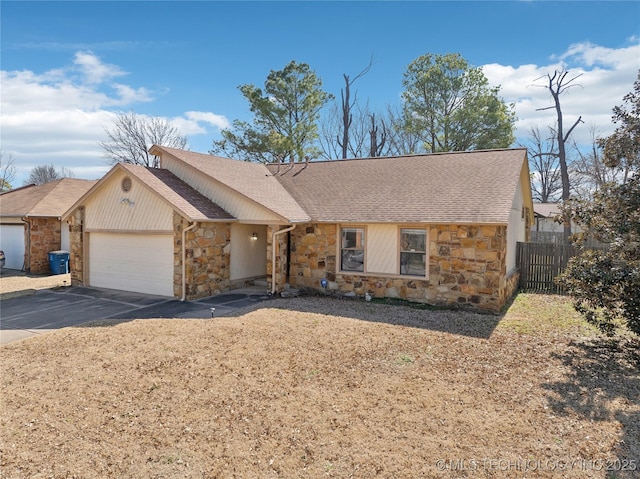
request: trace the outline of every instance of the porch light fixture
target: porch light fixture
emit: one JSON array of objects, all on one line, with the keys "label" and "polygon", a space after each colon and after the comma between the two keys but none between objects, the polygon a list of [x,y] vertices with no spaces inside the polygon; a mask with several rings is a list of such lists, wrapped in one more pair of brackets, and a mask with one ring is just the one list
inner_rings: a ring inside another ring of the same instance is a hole
[{"label": "porch light fixture", "polygon": [[258,240],[258,234],[254,232],[251,236],[251,239],[254,240]]}]

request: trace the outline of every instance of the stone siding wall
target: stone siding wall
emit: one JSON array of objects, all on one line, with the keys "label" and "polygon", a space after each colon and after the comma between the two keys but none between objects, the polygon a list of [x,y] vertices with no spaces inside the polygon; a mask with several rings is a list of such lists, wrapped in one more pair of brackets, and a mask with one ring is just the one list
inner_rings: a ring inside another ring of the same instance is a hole
[{"label": "stone siding wall", "polygon": [[[338,270],[336,257],[338,253],[336,244],[339,227],[335,224],[299,224],[291,233],[290,282],[292,286],[322,290],[320,280],[324,278],[328,281],[328,288],[343,293],[353,292],[357,295],[368,293],[377,297],[396,297],[418,302],[498,312],[514,292],[517,285],[517,273],[506,279],[506,226],[444,225],[428,227],[429,257],[429,278],[424,280],[396,275],[369,273],[362,274],[342,273]],[[284,283],[284,261],[286,257],[286,235],[282,235],[277,276],[278,291]],[[269,274],[271,260],[269,255]]]},{"label": "stone siding wall", "polygon": [[[337,282],[337,250],[336,244],[338,232],[338,226],[334,224],[303,224],[296,227],[291,233],[291,252],[290,281],[294,286],[316,288],[320,287],[319,281],[323,278],[330,282]],[[353,281],[342,281],[341,290],[347,292],[356,288]]]},{"label": "stone siding wall", "polygon": [[438,304],[447,304],[456,303],[496,312],[502,308],[504,292],[506,286],[506,260],[507,230],[506,226],[469,226],[444,225],[430,229],[430,285],[435,291],[429,293],[428,298]]},{"label": "stone siding wall", "polygon": [[503,305],[507,303],[516,293],[519,285],[520,274],[520,270],[513,270],[508,276],[505,283],[505,287],[501,291],[501,301]]},{"label": "stone siding wall", "polygon": [[61,250],[61,222],[56,218],[29,218],[30,227],[25,228],[25,235],[29,234],[31,238],[25,238],[25,245],[29,245],[25,260],[26,269],[33,274],[51,273],[48,256],[48,252]]},{"label": "stone siding wall", "polygon": [[[230,223],[198,223],[196,227],[186,232],[186,299],[191,300],[217,294],[230,289],[230,255],[227,246],[230,241]],[[189,226],[189,222],[174,212],[174,295],[178,298],[182,296],[182,231]]]},{"label": "stone siding wall", "polygon": [[71,284],[75,286],[80,286],[84,284],[84,247],[83,220],[82,210],[76,210],[73,215],[69,217],[68,222],[70,230],[70,235],[69,239],[70,243],[70,258],[69,265],[71,280]]},{"label": "stone siding wall", "polygon": [[[283,233],[276,236],[276,257],[275,274],[276,284],[275,291],[281,291],[284,289],[287,279],[287,233]],[[267,228],[267,248],[266,252],[267,270],[267,281],[270,289],[273,289],[272,281],[273,275],[273,233],[285,228],[278,225],[269,225]],[[292,244],[294,241],[292,236]]]}]

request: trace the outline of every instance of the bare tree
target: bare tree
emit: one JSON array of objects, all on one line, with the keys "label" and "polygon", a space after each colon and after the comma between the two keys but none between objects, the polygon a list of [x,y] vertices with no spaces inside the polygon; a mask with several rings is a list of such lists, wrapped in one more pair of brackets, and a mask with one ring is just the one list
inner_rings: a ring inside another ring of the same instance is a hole
[{"label": "bare tree", "polygon": [[15,160],[11,154],[5,156],[4,152],[0,148],[0,192],[9,191],[12,187],[12,182],[15,178],[16,174]]},{"label": "bare tree", "polygon": [[148,150],[154,145],[158,145],[180,149],[184,149],[187,144],[187,138],[181,134],[168,120],[157,117],[144,117],[131,112],[127,114],[121,112],[115,120],[112,129],[104,128],[108,140],[99,144],[112,165],[121,162],[141,165],[154,168],[159,167],[159,158],[150,154]]},{"label": "bare tree", "polygon": [[[349,139],[347,153],[347,157],[355,158],[383,156],[387,153],[387,138],[389,134],[387,121],[376,113],[370,111],[368,104],[364,105],[354,105],[351,111],[352,122],[349,131]],[[333,159],[342,158],[343,152],[342,146],[338,141],[342,126],[342,112],[335,102],[324,118],[320,128],[320,134],[318,140],[322,157],[326,159]]]},{"label": "bare tree", "polygon": [[341,90],[342,131],[341,137],[337,136],[337,144],[341,147],[343,159],[348,157],[350,138],[350,130],[353,120],[352,110],[357,100],[357,93],[355,93],[352,101],[350,97],[351,93],[351,87],[357,80],[365,75],[371,70],[372,66],[373,58],[371,58],[368,65],[352,79],[346,74],[342,74],[345,81],[345,88]]},{"label": "bare tree", "polygon": [[58,171],[53,164],[49,165],[40,165],[33,168],[30,173],[24,185],[31,184],[39,185],[65,178],[70,178],[74,176],[73,172],[62,166]]},{"label": "bare tree", "polygon": [[371,113],[369,116],[370,121],[368,133],[369,135],[369,157],[377,157],[383,154],[387,139],[388,132],[383,118],[379,123],[376,119],[375,113]]},{"label": "bare tree", "polygon": [[386,112],[386,150],[388,155],[395,156],[424,153],[424,144],[420,136],[411,129],[406,127],[403,113],[394,107],[388,106]]},{"label": "bare tree", "polygon": [[549,128],[549,136],[544,136],[540,131],[539,126],[532,126],[529,131],[530,137],[527,143],[521,144],[529,150],[529,162],[532,178],[531,184],[532,188],[533,199],[539,202],[544,203],[556,202],[561,194],[562,188],[561,178],[556,145],[556,137],[552,128]]},{"label": "bare tree", "polygon": [[602,189],[605,184],[612,183],[619,183],[624,182],[628,172],[623,168],[612,168],[607,166],[604,162],[604,158],[602,149],[594,127],[591,127],[591,143],[590,148],[586,151],[581,151],[574,142],[574,148],[577,152],[577,157],[570,166],[570,174],[572,191],[578,198],[587,199],[592,198],[594,193]]},{"label": "bare tree", "polygon": [[[570,135],[578,124],[582,122],[581,115],[568,130],[566,133],[564,132],[563,117],[560,100],[561,95],[571,88],[579,84],[572,83],[583,74],[580,74],[567,79],[569,72],[565,70],[556,71],[552,74],[547,74],[544,88],[548,89],[554,101],[554,105],[547,107],[538,109],[538,111],[555,109],[557,118],[556,128],[555,131],[558,151],[557,156],[560,168],[562,187],[562,199],[564,204],[567,204],[570,197],[570,186],[569,171],[567,157],[567,145]],[[564,236],[567,243],[571,232],[570,212],[566,211],[564,215]]]},{"label": "bare tree", "polygon": [[320,151],[320,155],[323,159],[330,160],[340,158],[341,152],[341,148],[336,139],[341,127],[341,115],[337,102],[332,102],[323,117],[319,125],[318,145]]}]

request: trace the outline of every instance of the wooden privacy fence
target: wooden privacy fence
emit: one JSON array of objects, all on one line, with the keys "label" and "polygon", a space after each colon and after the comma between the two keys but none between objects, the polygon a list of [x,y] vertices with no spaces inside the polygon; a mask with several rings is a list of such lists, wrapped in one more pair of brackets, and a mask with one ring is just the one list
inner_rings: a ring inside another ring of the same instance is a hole
[{"label": "wooden privacy fence", "polygon": [[520,272],[519,289],[524,291],[546,293],[563,294],[564,290],[555,283],[555,278],[564,271],[570,258],[577,254],[577,249],[571,244],[537,243],[528,243],[518,242],[516,252],[516,264]]}]

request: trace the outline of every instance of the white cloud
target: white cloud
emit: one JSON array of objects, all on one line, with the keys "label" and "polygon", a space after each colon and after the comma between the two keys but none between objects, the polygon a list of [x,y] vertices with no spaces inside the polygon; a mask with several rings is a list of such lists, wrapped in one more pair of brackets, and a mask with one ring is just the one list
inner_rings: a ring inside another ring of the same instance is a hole
[{"label": "white cloud", "polygon": [[547,75],[563,69],[568,70],[567,80],[579,76],[571,83],[576,85],[570,88],[560,98],[565,130],[571,126],[580,116],[584,122],[575,129],[572,135],[574,139],[580,143],[588,144],[591,139],[591,127],[595,128],[597,135],[609,135],[615,127],[611,122],[612,108],[622,103],[622,97],[632,90],[640,68],[640,42],[636,39],[631,39],[632,45],[617,49],[606,48],[589,43],[572,44],[564,53],[551,57],[548,65],[533,65],[529,64],[517,66],[493,64],[483,65],[483,70],[491,85],[501,85],[500,93],[504,100],[510,103],[515,103],[516,114],[518,118],[516,125],[518,138],[527,138],[529,129],[535,125],[541,127],[554,126],[556,121],[556,110],[539,110],[553,105],[553,100],[545,85],[548,81]]},{"label": "white cloud", "polygon": [[150,91],[143,87],[135,89],[127,85],[119,84],[113,84],[112,88],[117,92],[117,96],[111,100],[108,104],[113,106],[128,105],[139,102],[149,102],[153,101],[153,97]]},{"label": "white cloud", "polygon": [[[114,109],[132,109],[136,104],[154,101],[154,92],[144,87],[135,87],[121,81],[127,74],[118,66],[105,63],[91,52],[77,52],[71,65],[42,72],[27,71],[0,71],[0,78],[2,115],[0,119],[0,143],[4,152],[14,157],[17,173],[14,186],[21,186],[34,166],[48,164],[69,169],[76,177],[94,179],[100,177],[110,168],[99,145],[105,138],[104,130],[112,125],[117,113]],[[209,128],[219,129],[229,127],[226,117],[209,112],[190,111],[169,120],[185,135],[210,134]]]},{"label": "white cloud", "polygon": [[[32,168],[42,163],[70,169],[79,178],[98,178],[109,168],[98,144],[104,140],[104,128],[111,125],[118,110],[134,109],[140,103],[156,102],[156,97],[167,93],[126,83],[127,73],[118,66],[104,62],[90,51],[79,51],[72,59],[70,64],[42,72],[25,70],[0,72],[0,85],[2,92],[0,99],[0,143],[4,152],[14,156],[18,170],[17,185],[22,183]],[[539,111],[552,105],[552,98],[543,85],[547,74],[562,68],[568,69],[571,76],[581,75],[575,82],[580,85],[570,89],[561,99],[565,122],[569,126],[581,115],[585,123],[576,129],[574,138],[580,142],[589,143],[591,126],[601,135],[609,134],[613,129],[611,122],[612,107],[621,104],[623,96],[631,91],[640,69],[640,38],[631,38],[627,47],[612,49],[588,43],[570,45],[565,52],[551,57],[546,65],[523,64],[515,65],[488,64],[482,67],[491,85],[501,85],[501,95],[505,100],[516,104],[518,138],[527,138],[530,126],[537,125],[542,128],[555,124],[554,110]],[[211,112],[192,110],[166,117],[183,133],[199,140],[231,125],[226,117]]]},{"label": "white cloud", "polygon": [[186,111],[183,116],[170,119],[172,124],[184,134],[189,135],[205,134],[208,132],[204,124],[209,125],[218,130],[229,128],[230,123],[226,117],[209,112],[193,111]]},{"label": "white cloud", "polygon": [[79,68],[86,82],[90,84],[100,84],[113,78],[126,75],[127,73],[121,70],[118,66],[105,63],[102,62],[97,56],[90,52],[76,52],[74,60],[74,65]]}]

